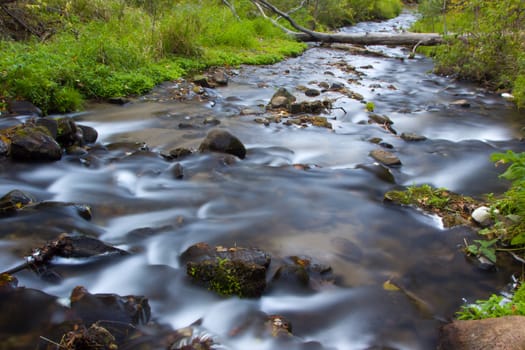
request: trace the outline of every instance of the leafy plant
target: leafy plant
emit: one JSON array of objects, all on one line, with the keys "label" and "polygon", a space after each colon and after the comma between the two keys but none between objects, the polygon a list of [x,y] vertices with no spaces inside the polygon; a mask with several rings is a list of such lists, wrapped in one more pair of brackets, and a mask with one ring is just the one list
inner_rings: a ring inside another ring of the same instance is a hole
[{"label": "leafy plant", "polygon": [[496,243],[500,240],[497,238],[489,241],[483,240],[474,240],[474,244],[467,245],[466,250],[467,253],[478,257],[483,256],[493,263],[496,263],[497,259],[496,254]]},{"label": "leafy plant", "polygon": [[504,316],[513,315],[525,315],[525,284],[522,284],[515,292],[511,299],[505,297],[500,295],[492,295],[486,300],[478,300],[473,304],[462,306],[460,311],[456,313],[457,318],[461,320],[473,320]]}]

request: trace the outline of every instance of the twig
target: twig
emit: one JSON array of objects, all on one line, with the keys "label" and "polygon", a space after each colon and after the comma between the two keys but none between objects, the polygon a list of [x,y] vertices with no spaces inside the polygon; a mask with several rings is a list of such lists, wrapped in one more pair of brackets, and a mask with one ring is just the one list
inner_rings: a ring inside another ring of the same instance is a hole
[{"label": "twig", "polygon": [[40,339],[57,346],[57,348],[60,348],[67,349],[67,347],[55,342],[50,339],[43,336],[38,337],[40,338]]},{"label": "twig", "polygon": [[240,21],[240,17],[238,15],[234,6],[227,0],[222,0],[222,1],[230,10],[236,19]]},{"label": "twig", "polygon": [[509,252],[513,258],[522,263],[525,264],[525,259],[524,259],[520,257],[516,254],[512,252]]}]

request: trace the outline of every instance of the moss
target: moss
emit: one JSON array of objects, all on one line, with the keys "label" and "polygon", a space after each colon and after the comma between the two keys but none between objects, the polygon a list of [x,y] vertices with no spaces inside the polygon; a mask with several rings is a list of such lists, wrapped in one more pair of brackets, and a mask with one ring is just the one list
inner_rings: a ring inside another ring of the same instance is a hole
[{"label": "moss", "polygon": [[240,297],[256,297],[260,296],[265,287],[265,268],[259,265],[236,260],[232,260],[225,258],[218,258],[215,260],[207,260],[197,263],[193,262],[189,262],[187,266],[187,273],[194,281],[204,285],[210,290],[222,296],[231,296],[236,295]]}]

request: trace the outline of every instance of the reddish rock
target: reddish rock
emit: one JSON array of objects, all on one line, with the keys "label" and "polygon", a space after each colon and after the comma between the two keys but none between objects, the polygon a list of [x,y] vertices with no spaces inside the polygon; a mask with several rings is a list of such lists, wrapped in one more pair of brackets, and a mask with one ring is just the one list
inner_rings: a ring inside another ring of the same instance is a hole
[{"label": "reddish rock", "polygon": [[455,321],[442,327],[441,332],[441,338],[438,350],[491,350],[495,349],[502,350],[521,350],[525,349],[525,316],[504,316],[506,317],[484,319],[484,320]]}]

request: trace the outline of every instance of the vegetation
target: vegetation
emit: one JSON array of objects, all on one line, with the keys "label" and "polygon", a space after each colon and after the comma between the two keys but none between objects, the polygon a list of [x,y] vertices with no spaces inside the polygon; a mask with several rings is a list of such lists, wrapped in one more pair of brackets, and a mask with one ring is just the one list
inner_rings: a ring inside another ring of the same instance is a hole
[{"label": "vegetation", "polygon": [[522,0],[481,1],[475,0],[422,0],[419,6],[422,17],[412,30],[426,32],[435,31],[449,35],[450,44],[430,49],[424,48],[425,52],[432,54],[437,61],[436,72],[482,83],[495,90],[502,91],[512,91],[516,103],[520,108],[525,106],[525,13]]},{"label": "vegetation", "polygon": [[449,227],[457,225],[468,224],[470,215],[473,208],[477,206],[477,202],[472,198],[453,193],[443,188],[434,188],[429,185],[425,184],[420,186],[410,186],[405,190],[396,190],[387,192],[384,196],[386,200],[391,201],[398,204],[414,206],[423,210],[429,213],[435,214],[441,217],[445,227]]},{"label": "vegetation", "polygon": [[492,295],[488,300],[479,300],[473,304],[462,306],[461,310],[457,312],[457,318],[461,320],[472,320],[513,315],[520,315],[525,316],[525,284],[522,284],[515,292],[511,299],[509,299],[501,295]]},{"label": "vegetation", "polygon": [[[80,110],[85,99],[106,98],[144,93],[160,82],[179,78],[198,70],[217,65],[262,64],[273,63],[286,57],[299,54],[306,48],[305,44],[296,42],[286,37],[283,31],[262,17],[258,10],[250,0],[230,1],[236,11],[231,10],[220,1],[210,0],[107,0],[19,0],[2,6],[8,6],[16,16],[11,17],[2,11],[0,15],[0,51],[0,112],[9,99],[26,99],[41,108],[44,113]],[[301,24],[329,28],[365,19],[390,17],[399,13],[401,6],[400,0],[384,0],[308,1],[300,8],[298,0],[275,0],[274,4],[291,13]]]}]

